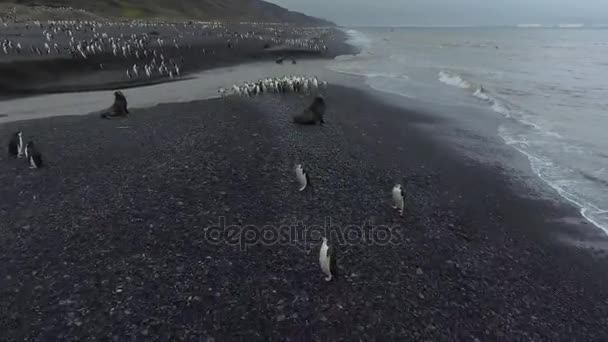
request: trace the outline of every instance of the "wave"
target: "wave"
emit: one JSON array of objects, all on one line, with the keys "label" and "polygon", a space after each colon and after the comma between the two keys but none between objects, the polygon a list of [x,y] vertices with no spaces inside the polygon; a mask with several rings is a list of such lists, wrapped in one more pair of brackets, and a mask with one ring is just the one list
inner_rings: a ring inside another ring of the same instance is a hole
[{"label": "wave", "polygon": [[608,222],[606,222],[606,218],[602,219],[602,215],[607,215],[608,211],[601,208],[583,199],[568,188],[575,188],[576,181],[572,180],[568,177],[563,175],[569,172],[561,171],[559,167],[549,159],[537,155],[531,152],[528,147],[528,143],[524,138],[523,140],[514,138],[504,126],[499,126],[499,135],[503,140],[507,144],[526,156],[535,175],[550,187],[556,191],[560,196],[579,208],[582,216],[588,221],[608,234]]},{"label": "wave", "polygon": [[472,84],[462,78],[459,75],[450,73],[443,70],[439,72],[439,81],[440,81],[445,84],[465,89],[469,89],[472,88]]},{"label": "wave", "polygon": [[[439,80],[443,83],[464,89],[469,90],[471,95],[489,105],[493,111],[500,114],[516,123],[519,128],[516,130],[527,129],[527,133],[515,134],[510,131],[503,124],[499,128],[499,135],[507,145],[511,146],[527,157],[534,173],[545,183],[555,190],[560,196],[578,207],[582,216],[587,220],[608,234],[608,211],[601,208],[594,204],[597,200],[587,199],[585,195],[580,194],[582,187],[588,188],[597,185],[605,186],[608,182],[592,176],[579,177],[573,176],[574,172],[555,162],[541,153],[535,152],[533,147],[526,137],[533,136],[542,141],[550,141],[559,142],[563,137],[557,133],[545,129],[536,123],[531,121],[525,110],[520,109],[495,95],[491,94],[482,86],[467,80],[455,73],[442,70],[439,74]],[[563,148],[572,147],[568,142],[564,141]]]},{"label": "wave", "polygon": [[341,29],[346,33],[347,37],[346,43],[362,50],[366,50],[370,48],[372,43],[371,39],[361,32],[353,29]]},{"label": "wave", "polygon": [[585,24],[573,23],[575,24],[558,24],[557,27],[560,28],[581,28],[585,27]]},{"label": "wave", "polygon": [[409,80],[409,77],[405,74],[396,74],[390,73],[369,71],[364,69],[360,68],[353,67],[349,68],[342,66],[337,66],[329,65],[328,68],[333,71],[340,73],[349,75],[360,76],[368,78],[384,78],[405,80]]},{"label": "wave", "polygon": [[547,27],[547,26],[540,24],[517,24],[516,27],[519,28],[542,28]]},{"label": "wave", "polygon": [[483,87],[480,87],[476,89],[476,91],[472,95],[484,101],[490,102],[491,101],[492,101],[491,95],[490,97],[484,90]]},{"label": "wave", "polygon": [[[367,85],[376,90],[399,95],[404,97],[425,99],[427,92],[421,95],[416,83],[423,79],[426,88],[428,77],[427,71],[432,70],[431,77],[435,76],[434,80],[456,89],[449,93],[459,92],[470,97],[468,103],[473,102],[495,112],[506,119],[499,128],[499,136],[509,145],[527,157],[531,168],[541,181],[549,186],[567,201],[576,205],[583,217],[608,234],[608,211],[601,208],[605,197],[597,192],[606,186],[601,176],[594,179],[593,175],[582,175],[575,171],[580,167],[562,159],[570,156],[568,148],[583,148],[575,141],[565,138],[545,127],[542,116],[525,110],[517,99],[521,96],[534,96],[537,89],[526,91],[501,87],[508,85],[501,81],[501,77],[487,78],[487,72],[482,73],[488,83],[483,85],[478,79],[448,68],[439,69],[431,64],[419,69],[408,67],[409,61],[402,54],[386,56],[381,49],[382,45],[373,45],[367,36],[356,30],[347,30],[349,44],[364,49],[361,54],[337,59],[329,65],[329,69],[342,73],[364,77]],[[517,27],[545,27],[539,24],[522,24]],[[412,76],[413,82],[408,82],[408,76]],[[374,51],[370,50],[372,46],[379,48]],[[399,74],[406,70],[409,75]]]}]

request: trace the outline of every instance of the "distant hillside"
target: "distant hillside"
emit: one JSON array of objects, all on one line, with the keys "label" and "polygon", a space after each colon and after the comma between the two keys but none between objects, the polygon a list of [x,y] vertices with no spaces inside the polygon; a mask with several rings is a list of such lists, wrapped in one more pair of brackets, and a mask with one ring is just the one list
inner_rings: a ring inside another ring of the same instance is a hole
[{"label": "distant hillside", "polygon": [[335,24],[297,12],[290,11],[277,5],[260,0],[0,0],[0,3],[12,3],[29,6],[38,5],[52,7],[69,7],[86,10],[102,16],[111,17],[124,17],[136,19],[141,19],[154,17],[205,20],[219,19],[235,21],[254,20],[269,22],[286,22],[302,24],[327,25]]}]

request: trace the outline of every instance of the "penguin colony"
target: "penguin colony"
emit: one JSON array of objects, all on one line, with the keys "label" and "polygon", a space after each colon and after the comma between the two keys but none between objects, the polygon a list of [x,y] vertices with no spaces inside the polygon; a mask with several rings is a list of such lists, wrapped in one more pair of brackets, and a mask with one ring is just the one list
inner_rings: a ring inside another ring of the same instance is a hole
[{"label": "penguin colony", "polygon": [[[302,37],[322,37],[328,32],[326,28],[297,28],[282,24],[244,22],[239,25],[247,26],[247,32],[233,32],[239,27],[225,25],[219,21],[179,23],[135,20],[128,22],[81,20],[50,20],[21,23],[13,23],[9,26],[6,22],[0,25],[0,36],[5,36],[0,41],[0,60],[17,56],[33,59],[39,56],[51,56],[55,58],[71,58],[75,60],[92,60],[98,63],[98,70],[104,70],[104,62],[110,60],[124,67],[124,81],[180,77],[184,69],[183,51],[193,52],[202,55],[215,54],[216,50],[197,47],[192,45],[199,37],[206,37],[225,42],[230,49],[241,43],[258,43],[265,47],[279,46],[294,49],[304,49],[322,53],[329,50],[323,39]],[[27,32],[25,39],[19,34],[14,34],[13,27],[25,28]],[[158,32],[178,32],[176,36],[168,38]],[[120,33],[125,31],[134,32],[130,34]],[[300,38],[285,38],[296,35]]]}]

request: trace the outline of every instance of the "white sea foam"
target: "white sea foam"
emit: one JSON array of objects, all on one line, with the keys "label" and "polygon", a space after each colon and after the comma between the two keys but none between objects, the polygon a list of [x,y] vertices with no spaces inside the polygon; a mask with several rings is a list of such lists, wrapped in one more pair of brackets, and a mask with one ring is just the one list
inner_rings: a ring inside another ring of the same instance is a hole
[{"label": "white sea foam", "polygon": [[346,43],[353,46],[364,50],[370,48],[371,44],[372,44],[372,40],[364,34],[359,31],[352,29],[343,29],[346,34],[347,34],[347,38]]},{"label": "white sea foam", "polygon": [[[608,234],[608,225],[603,217],[608,212],[582,197],[576,189],[586,186],[593,186],[586,182],[575,179],[573,170],[567,170],[550,159],[532,151],[531,145],[525,134],[512,135],[503,125],[499,130],[499,134],[506,144],[513,147],[527,157],[534,173],[545,183],[555,190],[559,195],[580,208],[580,212],[582,216]],[[471,95],[489,104],[493,110],[508,119],[513,120],[535,133],[527,133],[546,139],[563,139],[560,134],[545,129],[540,125],[532,121],[525,111],[513,109],[502,100],[488,93],[482,86],[478,86]],[[469,90],[473,87],[472,83],[455,74],[442,71],[439,74],[439,80],[446,84]],[[564,144],[560,148],[564,151],[582,151],[580,147]]]},{"label": "white sea foam", "polygon": [[582,28],[586,26],[584,24],[576,23],[567,23],[565,24],[558,24],[557,27],[562,28]]},{"label": "white sea foam", "polygon": [[541,24],[519,24],[515,26],[518,28],[540,28],[547,27]]},{"label": "white sea foam", "polygon": [[528,142],[520,140],[512,136],[508,129],[507,130],[504,125],[499,127],[499,135],[505,142],[527,157],[534,173],[545,183],[555,190],[559,195],[579,208],[582,216],[590,222],[608,234],[608,224],[601,221],[601,216],[606,214],[608,211],[582,198],[571,190],[571,188],[575,188],[579,185],[567,175],[571,173],[571,170],[561,170],[562,168],[547,158],[537,155],[530,151]]},{"label": "white sea foam", "polygon": [[492,108],[494,111],[505,116],[507,118],[511,118],[511,111],[501,103],[497,101],[493,101]]},{"label": "white sea foam", "polygon": [[450,73],[443,70],[439,72],[439,80],[443,83],[448,85],[457,87],[465,89],[469,89],[473,85],[467,81],[463,79],[460,75]]},{"label": "white sea foam", "polygon": [[472,95],[484,101],[488,102],[492,101],[492,98],[486,94],[482,87],[479,87]]}]

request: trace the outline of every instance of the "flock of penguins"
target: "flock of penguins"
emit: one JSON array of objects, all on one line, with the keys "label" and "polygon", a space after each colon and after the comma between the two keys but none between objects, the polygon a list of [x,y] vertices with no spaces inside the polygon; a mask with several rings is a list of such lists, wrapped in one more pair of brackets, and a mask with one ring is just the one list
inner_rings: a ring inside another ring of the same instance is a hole
[{"label": "flock of penguins", "polygon": [[[328,87],[326,82],[319,83],[316,77],[289,76],[271,79],[269,78],[255,82],[233,87],[233,94],[244,96],[260,95],[266,92],[270,93],[301,92],[305,90],[310,93],[321,88]],[[36,150],[32,141],[23,145],[23,132],[14,132],[9,142],[8,149],[9,155],[19,159],[25,157],[31,169],[37,169],[43,166],[41,153]],[[323,124],[326,105],[324,98],[317,91],[313,101],[307,109],[293,118],[293,122],[298,124],[309,125]],[[335,245],[331,245],[326,237],[323,237],[319,253],[319,263],[322,271],[325,275],[325,281],[331,281],[337,274],[337,255]],[[129,114],[126,96],[121,92],[117,90],[114,94],[114,102],[111,107],[101,112],[101,118],[108,119],[116,117],[124,117]],[[405,203],[402,184],[396,184],[392,190],[393,208],[397,210],[402,217]],[[305,190],[310,182],[309,174],[302,164],[296,164],[295,169],[295,174],[299,187],[300,192]],[[222,87],[220,93],[223,97],[225,92]]]},{"label": "flock of penguins", "polygon": [[[320,82],[316,76],[311,77],[290,75],[282,77],[268,78],[263,79],[256,82],[247,82],[243,84],[234,84],[230,90],[232,95],[250,97],[267,93],[284,94],[289,93],[314,94],[318,93],[323,89],[327,89],[328,83],[325,81]],[[221,97],[224,97],[228,95],[228,91],[224,87],[217,90]]]},{"label": "flock of penguins", "polygon": [[[125,76],[128,80],[162,77],[180,77],[185,62],[182,53],[215,54],[214,46],[224,45],[229,48],[233,48],[242,42],[260,42],[264,47],[281,46],[322,52],[328,49],[323,39],[306,37],[322,35],[323,29],[296,29],[277,24],[255,23],[242,23],[238,25],[227,26],[220,22],[203,22],[181,23],[137,21],[127,22],[58,20],[44,22],[36,21],[23,24],[19,23],[10,26],[6,23],[0,26],[0,36],[7,37],[0,40],[0,57],[18,57],[34,58],[38,56],[68,57],[78,60],[94,60],[100,70],[107,69],[106,61],[119,61],[125,68]],[[197,46],[197,41],[203,38],[216,42],[209,47]],[[133,33],[124,35],[125,30]]]}]

